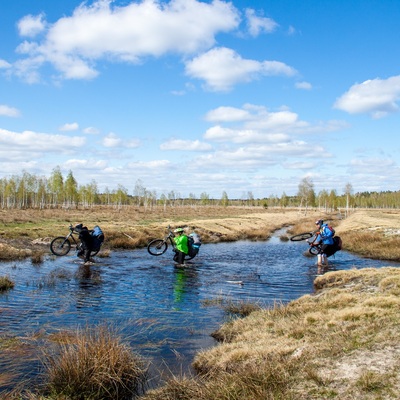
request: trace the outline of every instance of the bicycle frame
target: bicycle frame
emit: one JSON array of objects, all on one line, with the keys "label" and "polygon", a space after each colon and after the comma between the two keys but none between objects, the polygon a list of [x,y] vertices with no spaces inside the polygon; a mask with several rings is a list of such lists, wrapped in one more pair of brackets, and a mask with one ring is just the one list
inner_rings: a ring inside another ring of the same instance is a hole
[{"label": "bicycle frame", "polygon": [[72,239],[72,240],[77,247],[80,243],[76,240],[74,235],[75,235],[78,233],[74,231],[74,228],[71,224],[69,227],[70,231],[68,235],[65,238],[65,240]]}]

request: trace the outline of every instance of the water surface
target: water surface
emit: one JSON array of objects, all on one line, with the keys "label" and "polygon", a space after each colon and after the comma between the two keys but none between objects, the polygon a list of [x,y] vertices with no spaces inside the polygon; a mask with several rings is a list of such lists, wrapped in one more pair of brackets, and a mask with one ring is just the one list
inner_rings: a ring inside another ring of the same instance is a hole
[{"label": "water surface", "polygon": [[[53,332],[105,323],[116,327],[137,352],[151,361],[155,371],[166,371],[177,373],[190,371],[190,365],[196,352],[216,344],[210,335],[229,317],[215,299],[257,302],[267,306],[277,302],[286,302],[313,292],[313,281],[317,273],[316,258],[304,257],[303,252],[309,247],[303,242],[282,242],[276,236],[267,242],[253,242],[247,241],[203,245],[198,256],[185,268],[177,268],[172,261],[172,250],[159,257],[152,256],[144,249],[129,251],[116,251],[106,258],[96,258],[97,264],[85,268],[73,253],[63,257],[48,256],[41,265],[33,265],[29,260],[14,262],[0,263],[0,276],[8,275],[15,283],[15,288],[0,295],[0,337],[17,337],[28,342],[30,337],[40,335],[45,336]],[[36,360],[27,356],[19,366],[15,353],[3,352],[0,356],[0,371],[12,370],[15,374],[14,380],[33,376],[41,370]],[[348,252],[341,251],[329,259],[331,270],[388,266],[399,266],[399,264],[361,258]],[[4,384],[0,378],[0,390],[11,384],[8,379]]]}]

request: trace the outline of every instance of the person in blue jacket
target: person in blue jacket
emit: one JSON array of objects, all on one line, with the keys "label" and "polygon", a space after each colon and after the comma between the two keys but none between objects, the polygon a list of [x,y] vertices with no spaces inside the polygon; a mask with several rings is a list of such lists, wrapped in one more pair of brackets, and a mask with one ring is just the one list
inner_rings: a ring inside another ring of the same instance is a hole
[{"label": "person in blue jacket", "polygon": [[320,267],[324,266],[328,266],[328,257],[335,253],[335,244],[333,238],[334,235],[332,231],[328,226],[328,224],[324,224],[324,222],[321,218],[314,223],[319,227],[319,231],[317,231],[315,239],[309,244],[311,245],[322,242],[320,253],[318,255],[318,266]]}]

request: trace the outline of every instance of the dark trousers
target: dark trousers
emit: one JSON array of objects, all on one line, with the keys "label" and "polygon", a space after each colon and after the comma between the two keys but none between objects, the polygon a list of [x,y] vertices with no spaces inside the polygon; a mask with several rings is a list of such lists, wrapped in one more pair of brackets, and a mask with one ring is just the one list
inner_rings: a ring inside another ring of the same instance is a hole
[{"label": "dark trousers", "polygon": [[84,255],[84,260],[85,262],[90,260],[90,254],[93,248],[92,237],[89,232],[88,230],[82,230],[79,235],[79,237],[82,243],[82,250],[84,250],[79,253],[82,253],[77,255]]},{"label": "dark trousers", "polygon": [[180,264],[184,264],[185,256],[186,254],[178,250],[175,250],[175,254],[173,259],[176,263]]},{"label": "dark trousers", "polygon": [[325,254],[328,257],[332,256],[336,251],[336,245],[323,244],[321,247],[321,254]]}]

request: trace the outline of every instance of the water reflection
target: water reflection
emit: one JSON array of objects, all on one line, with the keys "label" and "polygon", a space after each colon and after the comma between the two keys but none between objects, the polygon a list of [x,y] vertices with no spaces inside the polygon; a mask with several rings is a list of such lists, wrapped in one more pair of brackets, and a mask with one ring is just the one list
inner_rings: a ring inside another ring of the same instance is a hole
[{"label": "water reflection", "polygon": [[[113,252],[107,259],[97,258],[98,263],[89,267],[83,267],[75,256],[56,257],[50,256],[39,266],[31,264],[30,260],[8,263],[0,263],[0,276],[8,275],[16,284],[13,290],[0,294],[0,336],[30,337],[39,331],[45,336],[55,331],[103,323],[115,325],[139,353],[153,361],[155,368],[176,373],[189,370],[194,354],[215,344],[210,335],[226,318],[224,310],[216,304],[206,307],[207,300],[218,298],[258,302],[267,306],[279,301],[286,302],[313,291],[313,282],[317,274],[316,258],[303,257],[309,247],[304,243],[282,242],[276,236],[267,242],[241,242],[202,245],[200,254],[184,268],[178,268],[173,265],[171,252],[159,257],[150,256],[145,249],[132,251]],[[330,258],[329,270],[386,266],[399,264],[363,259],[343,251]],[[11,355],[4,350],[0,356],[0,370],[8,370],[12,361]],[[24,370],[34,374],[37,368],[29,368],[25,365]]]}]

